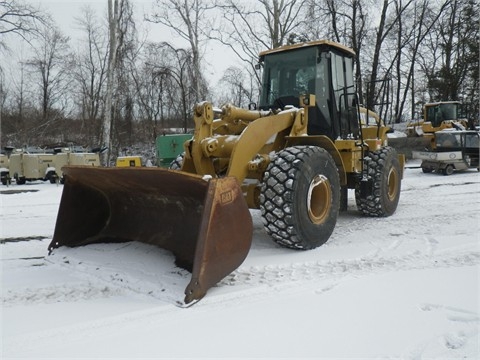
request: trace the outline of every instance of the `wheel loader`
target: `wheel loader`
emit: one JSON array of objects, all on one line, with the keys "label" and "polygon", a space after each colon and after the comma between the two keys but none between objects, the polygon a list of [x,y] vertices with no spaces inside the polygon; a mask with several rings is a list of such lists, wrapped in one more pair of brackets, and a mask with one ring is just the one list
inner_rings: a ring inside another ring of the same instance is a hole
[{"label": "wheel loader", "polygon": [[359,120],[362,112],[365,119],[379,117],[360,106],[354,85],[353,72],[354,51],[342,45],[325,39],[281,47],[259,53],[259,66],[264,69],[260,102],[244,109],[228,104],[216,109],[209,101],[194,105],[194,135],[183,144],[184,152],[171,169],[151,168],[98,168],[68,167],[64,169],[66,179],[50,251],[60,246],[79,246],[99,242],[140,241],[170,250],[176,256],[176,264],[192,272],[191,280],[185,291],[185,304],[201,299],[210,288],[241,265],[250,250],[253,229],[250,209],[260,209],[265,230],[277,244],[291,249],[304,250],[313,249],[325,243],[333,232],[340,209],[345,209],[348,189],[354,190],[357,207],[363,215],[381,217],[394,214],[399,200],[405,158],[388,145],[387,130],[382,121],[372,124]]},{"label": "wheel loader", "polygon": [[464,105],[458,101],[439,101],[441,102],[426,103],[423,108],[423,119],[413,120],[407,123],[405,133],[407,137],[390,137],[389,142],[390,146],[394,147],[397,151],[404,154],[408,158],[413,158],[414,152],[424,151],[426,149],[431,150],[435,150],[435,141],[434,136],[436,132],[446,129],[466,130],[469,126],[468,121],[464,112]]},{"label": "wheel loader", "polygon": [[412,137],[422,136],[426,137],[433,142],[433,134],[438,131],[454,128],[455,129],[464,130],[468,128],[468,121],[464,113],[463,104],[458,101],[440,101],[442,102],[429,103],[425,104],[423,110],[423,119],[419,121],[412,121],[407,124],[407,136]]}]

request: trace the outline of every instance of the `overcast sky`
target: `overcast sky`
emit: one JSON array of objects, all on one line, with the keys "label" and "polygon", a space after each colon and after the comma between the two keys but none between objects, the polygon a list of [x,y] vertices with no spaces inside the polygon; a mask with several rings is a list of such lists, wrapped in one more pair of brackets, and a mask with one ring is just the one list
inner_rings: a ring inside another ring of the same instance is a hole
[{"label": "overcast sky", "polygon": [[[81,16],[81,8],[87,5],[98,11],[98,17],[106,16],[108,3],[107,0],[26,0],[26,2],[37,5],[51,14],[62,33],[71,37],[71,46],[75,48],[77,40],[84,35],[76,29],[78,26],[74,18]],[[155,0],[130,0],[133,4],[136,18],[136,26],[139,31],[148,31],[148,39],[152,41],[168,41],[176,47],[187,47],[186,42],[171,31],[158,24],[154,24],[143,21],[145,14],[151,14]],[[233,54],[230,50],[211,41],[208,46],[204,64],[207,77],[211,77],[217,81],[228,67],[234,65],[238,65]]]},{"label": "overcast sky", "polygon": [[[88,6],[94,9],[99,17],[104,17],[107,13],[107,0],[34,0],[26,1],[37,5],[42,9],[45,10],[52,15],[59,28],[66,34],[72,37],[72,40],[75,40],[77,25],[74,18],[81,17],[81,8]],[[151,35],[155,35],[153,39],[159,39],[159,33],[166,32],[159,25],[143,22],[144,13],[150,14],[155,0],[131,0],[134,6],[137,25],[138,29],[148,27]],[[167,36],[163,36],[165,40],[172,37]]]}]

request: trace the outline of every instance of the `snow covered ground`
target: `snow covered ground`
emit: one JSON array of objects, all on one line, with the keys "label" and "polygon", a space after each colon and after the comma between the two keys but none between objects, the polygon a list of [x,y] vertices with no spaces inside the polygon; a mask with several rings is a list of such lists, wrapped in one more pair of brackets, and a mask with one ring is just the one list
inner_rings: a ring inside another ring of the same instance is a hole
[{"label": "snow covered ground", "polygon": [[[176,307],[176,301],[183,299],[183,291],[190,278],[189,273],[175,267],[173,257],[166,251],[140,243],[100,244],[77,248],[58,248],[49,256],[46,250],[53,233],[62,187],[46,183],[28,183],[22,186],[1,187],[1,354],[2,359],[21,357],[40,359],[69,358],[232,358],[413,359],[480,359],[480,174],[473,170],[448,176],[422,173],[415,163],[408,163],[403,182],[400,203],[396,213],[390,218],[366,218],[357,213],[353,192],[349,194],[348,213],[341,213],[334,233],[325,245],[315,250],[299,252],[278,247],[264,232],[258,211],[252,211],[254,222],[253,247],[242,266],[209,291],[206,297],[190,308]],[[20,193],[7,193],[12,190],[26,190]]]}]

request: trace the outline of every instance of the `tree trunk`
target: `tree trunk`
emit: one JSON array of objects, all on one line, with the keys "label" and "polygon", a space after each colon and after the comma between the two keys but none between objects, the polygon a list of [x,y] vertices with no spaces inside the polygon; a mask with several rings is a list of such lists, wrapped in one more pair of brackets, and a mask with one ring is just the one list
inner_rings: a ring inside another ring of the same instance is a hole
[{"label": "tree trunk", "polygon": [[113,108],[112,110],[116,63],[117,41],[118,17],[118,0],[108,0],[109,37],[109,55],[107,73],[107,84],[105,114],[103,125],[102,134],[103,146],[107,149],[102,155],[102,163],[105,167],[109,165],[111,153],[111,134],[112,118]]}]

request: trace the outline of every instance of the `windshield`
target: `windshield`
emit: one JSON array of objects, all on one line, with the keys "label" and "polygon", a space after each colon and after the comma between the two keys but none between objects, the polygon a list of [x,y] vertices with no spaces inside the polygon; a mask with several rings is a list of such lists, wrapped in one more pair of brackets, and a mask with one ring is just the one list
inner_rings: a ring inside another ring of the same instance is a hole
[{"label": "windshield", "polygon": [[452,148],[456,148],[461,146],[461,134],[456,132],[436,132],[435,135],[436,143],[437,147]]},{"label": "windshield", "polygon": [[260,102],[260,108],[269,108],[278,98],[285,97],[292,97],[298,99],[299,95],[309,93],[315,94],[315,70],[317,49],[313,47],[303,49],[270,54],[265,57],[263,78],[264,78]]},{"label": "windshield", "polygon": [[433,126],[439,126],[443,121],[450,120],[457,120],[459,117],[458,111],[459,111],[459,103],[439,103],[441,104],[432,105],[427,107],[426,117],[426,121],[431,122]]}]

